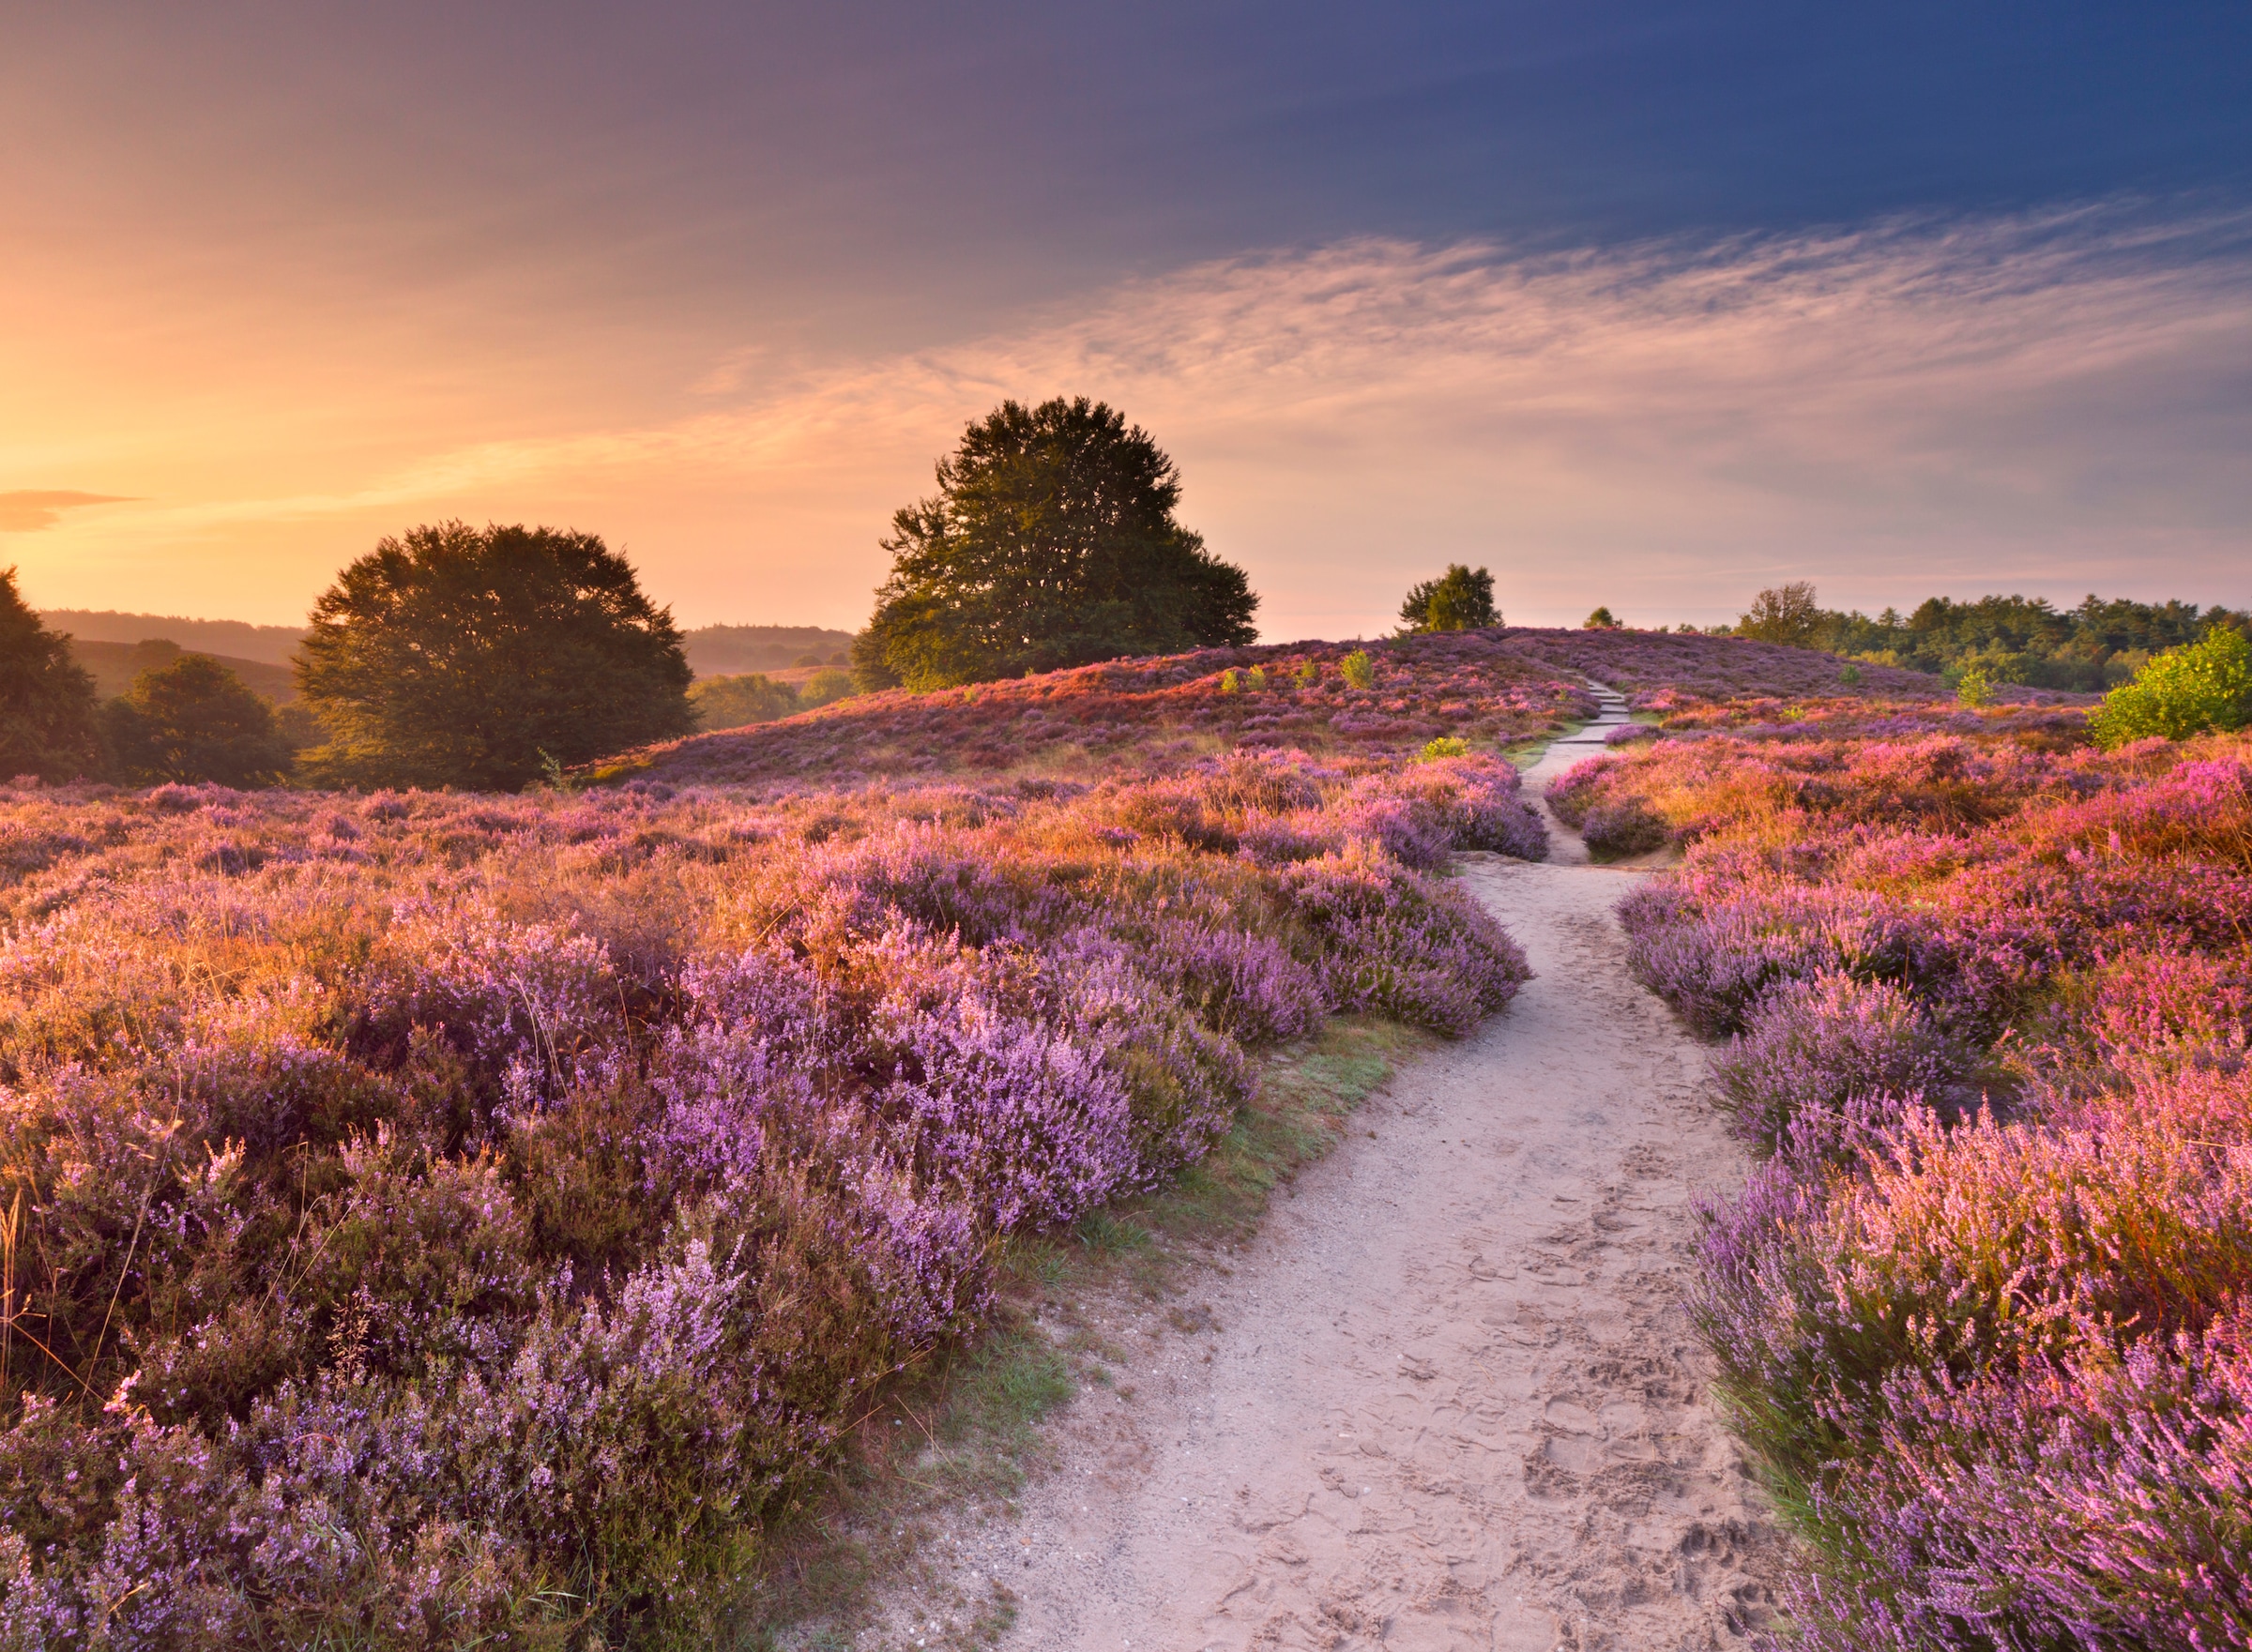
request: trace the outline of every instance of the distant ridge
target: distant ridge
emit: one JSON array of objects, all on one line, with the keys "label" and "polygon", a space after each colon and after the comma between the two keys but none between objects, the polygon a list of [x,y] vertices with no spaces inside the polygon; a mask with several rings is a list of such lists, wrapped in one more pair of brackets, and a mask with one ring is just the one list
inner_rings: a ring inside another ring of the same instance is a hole
[{"label": "distant ridge", "polygon": [[[169,640],[189,650],[274,665],[286,665],[305,634],[302,628],[110,611],[41,610],[40,618],[49,629],[68,633],[83,643],[135,644],[155,639]],[[791,668],[806,654],[817,655],[822,665],[851,647],[852,633],[828,628],[761,625],[710,625],[684,632],[684,648],[692,668],[699,677]]]},{"label": "distant ridge", "polygon": [[39,613],[43,624],[50,629],[66,632],[83,642],[131,644],[159,639],[173,641],[184,649],[275,665],[286,665],[304,635],[303,628],[107,611],[50,610]]},{"label": "distant ridge", "polygon": [[105,698],[125,694],[144,671],[167,665],[184,652],[202,652],[234,672],[247,686],[281,705],[294,702],[297,696],[293,672],[285,665],[203,649],[185,649],[160,637],[134,644],[96,641],[73,635],[70,644],[73,659],[94,675],[98,694]]},{"label": "distant ridge", "polygon": [[802,655],[816,655],[821,664],[830,664],[834,656],[848,651],[853,638],[850,632],[815,627],[710,625],[684,632],[684,650],[692,667],[699,677],[784,669],[796,665]]}]

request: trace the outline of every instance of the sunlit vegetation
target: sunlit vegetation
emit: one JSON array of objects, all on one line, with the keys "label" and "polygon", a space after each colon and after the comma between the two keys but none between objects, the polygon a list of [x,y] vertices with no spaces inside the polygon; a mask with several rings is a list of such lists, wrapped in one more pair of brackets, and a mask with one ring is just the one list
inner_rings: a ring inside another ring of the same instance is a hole
[{"label": "sunlit vegetation", "polygon": [[2019,706],[1864,709],[1834,700],[1802,718],[1681,715],[1642,750],[1590,760],[1550,795],[1600,855],[1683,846],[1682,867],[1631,895],[1622,908],[1637,972],[1698,1030],[1721,1040],[1715,1092],[1761,1161],[1746,1191],[1712,1212],[1696,1309],[1735,1419],[1811,1554],[1784,1603],[1808,1648],[2198,1647],[2244,1644],[2252,1629],[2252,1541],[2242,1488],[2252,1461],[2252,1341],[2243,1310],[2252,1274],[2252,748],[2241,735],[2090,744],[2086,711]]},{"label": "sunlit vegetation", "polygon": [[[0,1446],[0,1644],[453,1644],[486,1638],[703,1643],[737,1602],[764,1538],[897,1374],[984,1324],[1004,1242],[1067,1230],[1210,1159],[1215,1220],[1260,1161],[1255,1059],[1347,1012],[1456,1036],[1508,1002],[1527,975],[1521,955],[1484,908],[1435,873],[1457,847],[1539,856],[1546,842],[1509,765],[1488,755],[1340,764],[1250,750],[1139,783],[804,791],[771,802],[648,782],[590,793],[334,795],[169,786],[129,796],[31,787],[0,794],[0,1211],[7,1219],[0,1351],[11,1402]],[[1027,1408],[997,1375],[992,1418]]]}]

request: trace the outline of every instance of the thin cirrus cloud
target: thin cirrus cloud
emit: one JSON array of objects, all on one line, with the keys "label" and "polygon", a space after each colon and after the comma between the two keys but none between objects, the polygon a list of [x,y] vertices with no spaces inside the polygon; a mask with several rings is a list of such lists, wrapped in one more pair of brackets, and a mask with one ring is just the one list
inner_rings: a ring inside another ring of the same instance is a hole
[{"label": "thin cirrus cloud", "polygon": [[62,521],[64,511],[93,506],[131,502],[127,496],[105,494],[71,490],[0,490],[0,532],[29,533],[53,528]]},{"label": "thin cirrus cloud", "polygon": [[1254,574],[1267,635],[1347,634],[1381,628],[1405,584],[1453,559],[1490,565],[1513,618],[1573,622],[1600,601],[1639,623],[1727,617],[1759,584],[1812,577],[1827,599],[1871,606],[2007,587],[2074,600],[2084,589],[2245,603],[2244,523],[2252,501],[2241,395],[2252,364],[2252,272],[2242,217],[2217,213],[2159,220],[2116,206],[1983,220],[1894,221],[1850,231],[1519,256],[1495,245],[1370,239],[1198,265],[1032,316],[1006,332],[882,358],[784,361],[761,350],[716,349],[667,415],[629,428],[467,442],[393,466],[353,488],[117,511],[98,531],[214,546],[285,521],[304,542],[303,600],[371,534],[437,515],[570,520],[630,546],[650,586],[687,621],[793,617],[855,625],[886,562],[875,543],[891,509],[928,488],[930,461],[999,398],[1086,393],[1121,405],[1181,462],[1185,519]]}]

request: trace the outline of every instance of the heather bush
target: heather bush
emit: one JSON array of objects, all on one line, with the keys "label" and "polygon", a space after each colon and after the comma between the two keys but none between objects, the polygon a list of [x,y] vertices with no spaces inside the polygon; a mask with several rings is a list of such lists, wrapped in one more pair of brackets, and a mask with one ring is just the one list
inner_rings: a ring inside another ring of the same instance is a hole
[{"label": "heather bush", "polygon": [[1742,1134],[1764,1151],[1773,1153],[1801,1121],[1813,1125],[1843,1118],[1849,1100],[1895,1097],[1940,1098],[1961,1078],[1961,1058],[1910,994],[1896,983],[1834,972],[1788,979],[1756,1003],[1741,1034],[1713,1060],[1713,1088]]},{"label": "heather bush", "polygon": [[1508,765],[1470,757],[1411,765],[1248,750],[1162,781],[743,795],[640,781],[629,789],[527,795],[0,791],[0,1360],[12,1400],[0,1422],[0,1646],[282,1645],[332,1636],[372,1645],[708,1640],[771,1516],[897,1370],[980,1323],[1000,1242],[1158,1182],[1203,1155],[1253,1090],[1258,1050],[1352,1009],[1459,1033],[1509,1001],[1527,971],[1490,916],[1431,871],[1455,847],[1534,850]]},{"label": "heather bush", "polygon": [[1959,1384],[1920,1375],[1894,1380],[1881,1442],[1814,1510],[1839,1558],[1832,1576],[1800,1580],[1784,1599],[1808,1648],[1829,1651],[2083,1647],[2107,1652],[2197,1652],[2252,1640],[2252,1361],[2241,1319],[2231,1316],[2197,1336],[2138,1338],[2122,1356],[2039,1362],[2016,1378]]},{"label": "heather bush", "polygon": [[1697,1312],[1734,1417],[1810,1541],[1816,1564],[1787,1598],[1802,1645],[1920,1648],[2195,1647],[2240,1644],[2252,1618],[2244,1496],[2242,1306],[2252,1281],[2252,965],[2246,956],[2252,792],[2241,742],[2130,743],[2107,752],[2024,741],[2003,719],[1988,733],[1904,743],[1745,734],[1680,742],[1575,772],[1578,808],[1637,798],[1691,840],[1684,866],[1622,905],[1635,969],[1702,1032],[1736,1035],[1714,1065],[1715,1093],[1765,1157],[1741,1197],[1711,1211]]}]

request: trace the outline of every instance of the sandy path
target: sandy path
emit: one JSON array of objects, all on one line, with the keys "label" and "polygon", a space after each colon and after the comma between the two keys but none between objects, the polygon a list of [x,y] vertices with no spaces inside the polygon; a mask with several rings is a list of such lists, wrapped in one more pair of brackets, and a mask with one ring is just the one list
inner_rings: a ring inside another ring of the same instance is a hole
[{"label": "sandy path", "polygon": [[[1415,1064],[1357,1115],[1355,1137],[1303,1177],[1195,1314],[1120,1308],[1101,1330],[1126,1357],[1117,1392],[1088,1387],[1061,1422],[1063,1465],[1026,1494],[1021,1521],[955,1535],[957,1576],[969,1590],[999,1579],[1019,1598],[1006,1648],[1697,1648],[1726,1644],[1759,1615],[1774,1544],[1703,1393],[1705,1369],[1679,1308],[1689,1266],[1693,1192],[1734,1183],[1742,1158],[1695,1092],[1704,1055],[1626,976],[1612,907],[1634,874],[1588,866],[1562,833],[1563,865],[1472,856],[1467,884],[1508,922],[1540,974],[1513,1008],[1472,1038]],[[1536,784],[1586,755],[1599,732],[1543,760]]]}]

